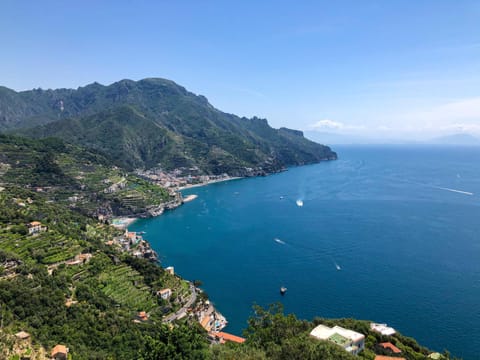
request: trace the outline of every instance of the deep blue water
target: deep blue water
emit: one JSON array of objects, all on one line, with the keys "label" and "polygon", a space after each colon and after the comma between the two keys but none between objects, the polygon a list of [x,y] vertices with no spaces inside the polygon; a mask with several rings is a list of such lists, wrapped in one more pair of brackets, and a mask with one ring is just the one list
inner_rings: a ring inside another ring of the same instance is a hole
[{"label": "deep blue water", "polygon": [[[294,312],[299,318],[328,317],[352,317],[388,323],[406,335],[414,337],[422,344],[438,351],[448,348],[454,355],[477,360],[480,337],[480,148],[402,147],[336,147],[340,160],[295,168],[283,173],[262,178],[243,179],[187,190],[184,194],[199,194],[197,199],[158,218],[138,221],[131,229],[147,231],[145,236],[159,253],[164,266],[173,265],[177,273],[190,280],[201,279],[204,288],[218,308],[229,320],[227,331],[240,334],[245,327],[253,303],[264,305],[278,301],[284,303],[286,312]],[[289,289],[286,295],[280,297],[279,288],[283,285]],[[294,201],[303,198],[304,206],[299,208]],[[452,191],[447,189],[464,191],[474,195]]]}]

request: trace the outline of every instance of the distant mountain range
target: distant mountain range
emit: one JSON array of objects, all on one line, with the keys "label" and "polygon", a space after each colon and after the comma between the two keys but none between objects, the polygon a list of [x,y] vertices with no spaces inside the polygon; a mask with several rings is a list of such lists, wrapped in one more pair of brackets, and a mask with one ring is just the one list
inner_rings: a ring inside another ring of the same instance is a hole
[{"label": "distant mountain range", "polygon": [[466,133],[455,134],[432,138],[427,140],[397,139],[368,136],[363,136],[348,134],[342,134],[330,132],[312,131],[306,131],[305,136],[313,141],[320,142],[329,145],[357,145],[376,144],[415,145],[452,145],[475,146],[480,145],[480,138],[474,136]]},{"label": "distant mountain range", "polygon": [[354,135],[334,133],[335,132],[321,131],[306,131],[305,136],[309,139],[316,142],[320,142],[324,144],[331,145],[336,144],[334,145],[362,144],[371,143],[372,141],[371,139],[359,137]]},{"label": "distant mountain range", "polygon": [[433,144],[454,145],[463,145],[476,146],[480,146],[480,139],[472,135],[464,133],[460,133],[462,134],[457,134],[439,137],[432,139],[428,142]]},{"label": "distant mountain range", "polygon": [[228,173],[232,175],[258,174],[278,171],[287,165],[297,165],[335,159],[337,155],[330,148],[305,139],[302,132],[284,128],[272,129],[265,119],[254,118],[248,119],[225,113],[214,108],[205,97],[193,94],[172,81],[158,78],[149,78],[138,81],[122,80],[107,86],[95,83],[77,89],[35,90],[19,92],[0,86],[0,130],[37,138],[56,137],[101,151],[115,163],[128,169],[161,166],[167,169],[197,166],[207,173]]},{"label": "distant mountain range", "polygon": [[379,145],[384,144],[410,144],[413,142],[410,140],[404,140],[394,139],[386,137],[382,138],[377,136],[371,135],[363,135],[343,133],[339,133],[324,131],[306,131],[305,136],[313,141],[322,143],[330,146],[335,145],[370,145],[375,144]]}]

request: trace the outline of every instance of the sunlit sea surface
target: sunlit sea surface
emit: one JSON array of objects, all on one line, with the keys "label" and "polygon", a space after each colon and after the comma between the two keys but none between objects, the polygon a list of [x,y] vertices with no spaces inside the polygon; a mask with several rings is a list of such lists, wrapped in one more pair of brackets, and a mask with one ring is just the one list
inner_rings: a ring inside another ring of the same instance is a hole
[{"label": "sunlit sea surface", "polygon": [[[352,317],[387,323],[406,335],[414,337],[422,344],[438,351],[446,349],[465,359],[478,359],[480,346],[480,148],[419,147],[336,147],[340,160],[293,168],[282,173],[266,177],[243,179],[187,190],[183,194],[199,194],[197,199],[157,218],[137,221],[130,230],[146,231],[145,237],[159,254],[163,266],[173,265],[177,273],[189,280],[199,279],[212,300],[230,322],[226,330],[240,335],[254,304],[266,305],[280,300],[287,312],[295,313],[299,318],[310,319],[314,317]],[[278,293],[281,286],[289,288],[284,297]]]}]

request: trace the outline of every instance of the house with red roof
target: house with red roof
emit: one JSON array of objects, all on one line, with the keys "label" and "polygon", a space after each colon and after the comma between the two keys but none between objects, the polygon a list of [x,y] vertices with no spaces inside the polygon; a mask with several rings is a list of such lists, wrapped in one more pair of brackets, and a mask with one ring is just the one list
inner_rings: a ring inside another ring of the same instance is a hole
[{"label": "house with red roof", "polygon": [[391,343],[389,342],[386,342],[382,343],[377,344],[384,349],[387,350],[388,350],[395,354],[400,354],[402,351],[397,347]]},{"label": "house with red roof", "polygon": [[58,344],[52,349],[51,354],[52,359],[57,360],[67,360],[67,358],[69,350],[65,345],[62,345]]}]

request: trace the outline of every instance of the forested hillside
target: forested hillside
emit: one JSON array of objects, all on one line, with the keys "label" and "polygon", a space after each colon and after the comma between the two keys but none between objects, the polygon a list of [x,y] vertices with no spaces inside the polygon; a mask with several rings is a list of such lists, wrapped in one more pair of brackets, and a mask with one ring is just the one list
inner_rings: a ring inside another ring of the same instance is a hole
[{"label": "forested hillside", "polygon": [[206,173],[214,174],[247,175],[275,172],[286,166],[336,159],[336,154],[329,148],[305,139],[302,132],[283,128],[272,129],[264,118],[243,118],[217,110],[202,96],[198,96],[169,80],[152,78],[138,81],[124,80],[105,86],[95,83],[77,89],[37,90],[18,92],[5,88],[0,88],[0,130],[9,131],[15,130],[26,136],[37,137],[54,136],[101,151],[118,165],[128,168],[150,168],[159,165],[166,169],[194,166],[198,166]]}]

